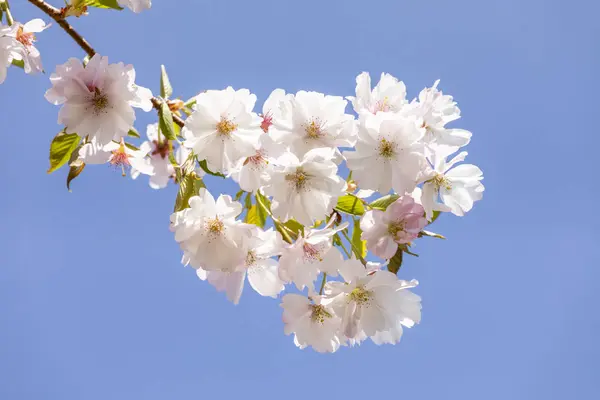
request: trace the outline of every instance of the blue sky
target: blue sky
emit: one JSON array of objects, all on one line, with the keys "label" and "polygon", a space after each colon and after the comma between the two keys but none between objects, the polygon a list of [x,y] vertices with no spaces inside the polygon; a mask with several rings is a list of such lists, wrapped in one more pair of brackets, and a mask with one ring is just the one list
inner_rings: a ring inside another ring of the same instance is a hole
[{"label": "blue sky", "polygon": [[[597,1],[507,0],[495,2],[475,0],[383,0],[363,1],[311,0],[297,1],[155,0],[152,10],[139,14],[93,10],[90,16],[73,22],[102,55],[136,65],[138,83],[158,91],[159,64],[166,64],[177,95],[187,98],[204,89],[249,87],[262,101],[277,86],[291,92],[304,89],[351,96],[356,75],[364,70],[376,76],[384,70],[406,81],[410,98],[440,77],[442,90],[456,97],[464,116],[456,125],[474,132],[467,161],[479,165],[485,173],[486,195],[464,219],[446,215],[434,225],[448,240],[422,240],[417,244],[421,258],[408,260],[399,276],[421,281],[417,291],[423,298],[423,323],[407,331],[399,345],[378,347],[370,343],[330,355],[297,350],[283,331],[279,303],[246,290],[238,307],[179,264],[180,252],[167,226],[176,190],[151,191],[144,179],[133,182],[107,167],[88,168],[67,193],[64,170],[46,175],[49,140],[61,129],[56,123],[58,109],[43,99],[54,66],[83,53],[56,25],[38,37],[47,74],[31,77],[14,68],[0,89],[3,189],[0,199],[0,399],[32,399],[182,399],[247,397],[264,399],[353,398],[380,396],[426,399],[589,399],[597,397],[600,352],[599,273],[596,150],[600,144],[597,125],[600,57]],[[18,21],[43,16],[27,2],[12,0],[13,13]],[[152,113],[138,113],[137,128],[142,130],[157,117]]]}]

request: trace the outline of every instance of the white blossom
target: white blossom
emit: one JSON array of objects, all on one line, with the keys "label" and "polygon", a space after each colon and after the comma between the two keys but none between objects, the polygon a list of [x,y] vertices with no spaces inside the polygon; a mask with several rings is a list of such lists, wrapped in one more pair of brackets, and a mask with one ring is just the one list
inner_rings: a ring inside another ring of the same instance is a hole
[{"label": "white blossom", "polygon": [[272,229],[265,231],[256,227],[252,230],[252,236],[248,239],[247,254],[243,264],[231,271],[209,271],[199,268],[196,273],[200,279],[206,280],[219,291],[224,291],[228,299],[238,305],[243,289],[246,275],[252,288],[261,295],[275,298],[285,288],[278,274],[278,262],[273,257],[281,253],[282,242],[280,234]]},{"label": "white blossom", "polygon": [[453,167],[456,163],[464,161],[468,153],[464,150],[448,162],[445,157],[438,157],[433,160],[431,169],[420,180],[424,182],[421,197],[421,202],[426,212],[427,219],[431,220],[434,210],[440,209],[439,200],[454,214],[458,216],[462,216],[472,208],[474,202],[479,200],[483,197],[484,185],[480,182],[483,178],[483,173],[477,166],[470,164],[463,164]]},{"label": "white blossom", "polygon": [[131,168],[131,173],[134,178],[140,173],[153,176],[154,172],[153,166],[147,163],[146,158],[150,151],[150,147],[144,144],[137,150],[130,148],[123,142],[119,143],[111,142],[103,146],[98,145],[94,140],[83,145],[79,151],[79,159],[87,164],[103,164],[107,163],[121,169],[124,177],[126,168]]},{"label": "white blossom", "polygon": [[321,297],[315,294],[311,295],[312,300],[306,297],[295,294],[286,294],[282,299],[284,330],[286,335],[294,334],[294,342],[300,349],[311,345],[317,352],[335,352],[339,347],[342,342],[339,331],[341,320],[330,307],[321,304]]},{"label": "white blossom", "polygon": [[13,26],[13,29],[11,34],[19,44],[17,51],[19,55],[15,58],[24,61],[24,71],[29,74],[41,72],[43,71],[40,52],[38,50],[34,45],[36,38],[35,34],[41,32],[49,27],[51,25],[46,25],[44,21],[40,19],[34,19],[24,24],[16,22]]},{"label": "white blossom", "polygon": [[353,116],[345,113],[347,101],[338,96],[330,96],[315,92],[300,91],[294,96],[288,94],[289,109],[272,119],[274,140],[282,142],[289,146],[291,152],[300,158],[310,150],[315,148],[328,147],[332,148],[353,146],[356,141],[356,122]]},{"label": "white blossom", "polygon": [[341,332],[344,337],[360,342],[364,337],[371,337],[376,344],[399,342],[402,332],[402,326],[411,327],[421,319],[421,308],[420,297],[413,293],[409,289],[417,286],[418,282],[414,280],[410,281],[399,280],[394,273],[376,268],[366,268],[356,260],[346,260],[340,268],[340,273],[346,282],[327,282],[325,289],[326,302],[341,319]]},{"label": "white blossom", "polygon": [[135,119],[134,107],[141,108],[145,111],[150,111],[152,107],[151,99],[153,94],[147,89],[135,85],[135,71],[132,65],[114,64],[108,64],[108,58],[96,54],[89,61],[85,68],[79,60],[73,58],[56,70],[50,77],[53,87],[46,92],[46,99],[56,105],[62,104],[57,123],[65,125],[67,133],[76,133],[82,137],[88,137],[90,141],[96,141],[100,146],[108,144],[111,140],[120,141],[133,126]]},{"label": "white blossom", "polygon": [[[149,178],[149,186],[154,189],[161,189],[166,187],[171,179],[175,178],[175,169],[169,158],[169,154],[173,151],[172,142],[166,139],[163,135],[159,141],[158,123],[147,125],[147,136],[148,140],[143,143],[141,147],[150,149],[148,156],[144,161],[152,167],[153,174]],[[178,165],[184,167],[189,165],[185,163],[191,151],[185,147],[179,146],[175,152],[175,159]],[[190,171],[195,172],[198,177],[202,177],[206,174],[198,165]],[[132,178],[135,179],[143,172],[132,168]]]},{"label": "white blossom", "polygon": [[237,165],[240,159],[253,156],[259,146],[259,138],[263,132],[260,127],[262,119],[252,111],[256,101],[256,96],[244,88],[237,91],[230,87],[220,91],[210,90],[197,95],[194,111],[191,116],[187,118],[182,133],[185,139],[184,146],[194,150],[200,161],[206,159],[208,168],[217,172],[226,173]]},{"label": "white blossom", "polygon": [[241,189],[247,192],[254,192],[261,188],[269,182],[276,160],[284,153],[284,147],[273,141],[270,135],[265,133],[260,136],[259,143],[259,148],[255,150],[255,154],[249,157],[240,159],[235,167],[231,170],[229,175],[234,181],[238,183]]},{"label": "white blossom", "polygon": [[146,9],[150,9],[152,1],[150,0],[117,0],[118,4],[122,7],[126,7],[130,8],[133,12],[138,13],[139,13]]},{"label": "white blossom", "polygon": [[279,275],[284,282],[293,282],[300,291],[305,287],[311,288],[319,273],[324,272],[331,276],[338,276],[337,268],[343,260],[343,256],[332,244],[333,235],[347,227],[348,223],[344,223],[335,228],[319,229],[312,229],[306,228],[305,234],[300,236],[293,244],[284,247],[280,260],[280,264]]},{"label": "white blossom", "polygon": [[356,113],[360,115],[365,112],[375,114],[379,112],[398,112],[407,104],[406,95],[406,85],[391,75],[383,72],[378,83],[371,91],[371,79],[369,73],[363,71],[356,79],[356,97],[347,97],[351,102]]},{"label": "white blossom", "polygon": [[346,183],[337,174],[337,166],[333,161],[335,149],[330,148],[319,148],[308,151],[300,161],[293,153],[287,153],[278,159],[271,176],[269,183],[263,188],[266,195],[273,196],[272,210],[276,217],[284,221],[294,219],[304,225],[311,225],[318,219],[323,219],[330,213],[337,202],[338,197],[345,194]]},{"label": "white blossom", "polygon": [[274,121],[282,121],[291,117],[291,102],[290,100],[291,96],[288,96],[283,89],[275,89],[265,101],[263,105],[261,118],[262,118],[261,128],[264,132],[274,136],[279,137],[286,132],[279,132],[277,129],[277,125],[274,125]]},{"label": "white blossom", "polygon": [[421,121],[413,116],[404,116],[390,113],[380,112],[376,114],[362,114],[358,138],[355,151],[345,151],[343,154],[347,161],[347,167],[353,171],[353,178],[361,188],[375,190],[385,195],[393,188],[399,195],[412,191],[416,185],[418,177],[425,163],[424,159],[423,146],[420,141],[425,131],[421,126]]},{"label": "white blossom", "polygon": [[252,234],[252,226],[241,222],[235,219],[242,211],[241,203],[233,201],[229,195],[220,195],[216,202],[213,197],[206,189],[202,188],[197,196],[191,197],[189,201],[190,207],[171,215],[171,229],[175,234],[175,239],[179,244],[184,253],[182,263],[188,264],[197,269],[201,268],[208,271],[220,271],[229,272],[237,270],[243,265],[247,255],[247,243]]},{"label": "white blossom", "polygon": [[18,27],[14,25],[10,27],[3,25],[0,21],[0,84],[3,83],[6,78],[7,73],[7,69],[11,64],[14,59],[19,59],[20,57],[18,52],[19,46],[19,42],[16,41],[15,37]]},{"label": "white blossom", "polygon": [[471,132],[461,129],[450,129],[445,127],[446,124],[460,118],[460,110],[454,101],[452,96],[445,95],[437,89],[440,80],[437,80],[431,88],[426,88],[421,91],[417,100],[415,99],[405,110],[405,114],[414,115],[423,119],[423,126],[426,131],[423,139],[433,151],[439,148],[449,154],[468,144],[472,136]]}]

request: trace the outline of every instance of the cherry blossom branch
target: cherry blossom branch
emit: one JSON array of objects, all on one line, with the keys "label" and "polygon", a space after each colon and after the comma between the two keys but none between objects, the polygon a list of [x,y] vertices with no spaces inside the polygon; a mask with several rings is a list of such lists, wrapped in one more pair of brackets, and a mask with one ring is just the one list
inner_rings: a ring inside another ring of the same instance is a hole
[{"label": "cherry blossom branch", "polygon": [[256,200],[256,201],[259,205],[272,219],[275,225],[280,228],[280,231],[282,235],[284,240],[289,243],[293,243],[292,239],[286,230],[292,232],[290,233],[294,233],[288,228],[278,219],[274,216],[269,208],[261,201],[259,196],[255,196]]},{"label": "cherry blossom branch", "polygon": [[346,239],[350,245],[355,255],[360,261],[362,264],[366,266],[366,260],[362,257],[361,250],[357,249],[355,245],[348,235],[345,229],[341,231],[342,234]]},{"label": "cherry blossom branch", "polygon": [[326,283],[327,277],[327,273],[323,273],[322,281],[321,284],[319,292],[319,295],[322,295],[323,293],[324,287]]},{"label": "cherry blossom branch", "polygon": [[[56,21],[59,26],[86,52],[89,57],[93,57],[96,53],[94,49],[84,37],[80,34],[66,21],[65,16],[62,10],[55,7],[43,0],[28,0],[29,2],[37,7],[46,14]],[[163,101],[157,97],[153,97],[151,100],[154,108],[158,110],[160,109]],[[185,122],[177,115],[173,114],[173,120],[178,126],[183,127]]]}]

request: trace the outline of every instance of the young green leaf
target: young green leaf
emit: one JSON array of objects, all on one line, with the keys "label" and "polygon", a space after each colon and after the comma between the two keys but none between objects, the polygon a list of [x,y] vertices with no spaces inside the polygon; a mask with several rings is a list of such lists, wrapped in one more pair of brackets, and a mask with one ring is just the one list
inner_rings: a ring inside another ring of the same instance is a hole
[{"label": "young green leaf", "polygon": [[370,203],[370,206],[375,209],[384,210],[386,210],[389,205],[390,205],[397,200],[400,196],[396,194],[391,194],[393,195],[387,195],[380,198]]},{"label": "young green leaf", "polygon": [[353,247],[361,251],[361,255],[364,259],[367,255],[367,252],[366,241],[361,239],[362,229],[361,231],[360,224],[360,220],[356,219],[354,221],[354,228],[352,234],[352,241]]},{"label": "young green leaf", "polygon": [[365,211],[364,206],[362,200],[354,196],[350,195],[344,195],[339,198],[337,204],[335,208],[338,211],[353,215],[359,215],[357,216],[363,215]]},{"label": "young green leaf", "polygon": [[439,211],[433,211],[433,213],[431,221],[428,222],[428,224],[431,224],[436,221],[441,214],[441,212]]},{"label": "young green leaf", "polygon": [[202,180],[197,178],[197,176],[193,173],[184,176],[180,179],[179,184],[179,190],[177,195],[175,204],[174,211],[175,212],[181,211],[189,207],[189,199],[193,196],[197,194],[200,189],[205,186]]},{"label": "young green leaf", "polygon": [[67,178],[67,182],[66,183],[68,191],[71,192],[70,185],[71,181],[78,177],[84,169],[86,164],[82,162],[80,163],[71,165],[69,171]]},{"label": "young green leaf", "polygon": [[22,69],[24,68],[24,60],[19,60],[13,59],[12,61],[12,65],[18,67]]},{"label": "young green leaf", "polygon": [[119,6],[117,0],[84,0],[83,5],[99,8],[106,9],[111,9],[122,10],[123,8]]},{"label": "young green leaf", "polygon": [[164,99],[168,98],[172,95],[173,91],[171,84],[164,65],[161,65],[160,91],[161,95]]},{"label": "young green leaf", "polygon": [[80,137],[76,133],[68,134],[61,132],[52,140],[50,147],[50,153],[49,155],[50,167],[46,173],[51,173],[65,164],[70,158],[72,153],[77,147],[80,141]]},{"label": "young green leaf", "polygon": [[167,139],[172,140],[176,140],[176,136],[173,125],[174,125],[173,121],[173,117],[171,112],[166,102],[163,102],[159,110],[159,127],[160,131]]},{"label": "young green leaf", "polygon": [[128,134],[126,135],[137,138],[141,138],[140,134],[139,134],[135,128],[131,128],[128,132]]},{"label": "young green leaf", "polygon": [[207,164],[206,160],[203,160],[199,162],[199,164],[202,170],[208,174],[211,175],[220,177],[225,178],[225,175],[221,173],[211,171],[208,167]]},{"label": "young green leaf", "polygon": [[247,213],[245,222],[249,224],[253,224],[261,228],[264,228],[266,221],[266,215],[263,209],[257,204],[253,204]]},{"label": "young green leaf", "polygon": [[399,246],[395,254],[389,261],[388,266],[388,270],[396,275],[397,273],[401,267],[403,262],[403,251]]}]

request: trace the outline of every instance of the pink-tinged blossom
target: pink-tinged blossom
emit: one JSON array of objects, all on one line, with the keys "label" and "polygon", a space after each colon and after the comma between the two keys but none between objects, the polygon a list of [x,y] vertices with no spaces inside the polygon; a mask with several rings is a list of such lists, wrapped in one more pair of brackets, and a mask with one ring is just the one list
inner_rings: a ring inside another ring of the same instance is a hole
[{"label": "pink-tinged blossom", "polygon": [[19,46],[17,50],[19,54],[16,58],[22,60],[24,64],[23,66],[25,73],[32,74],[44,71],[43,70],[40,53],[34,45],[36,38],[35,34],[41,32],[49,27],[51,25],[46,25],[44,21],[40,19],[34,19],[24,24],[18,23],[18,22],[13,25],[13,36],[19,44]]},{"label": "pink-tinged blossom", "polygon": [[135,71],[133,66],[121,63],[113,64],[108,64],[108,58],[95,54],[85,67],[79,60],[72,58],[64,64],[57,67],[56,72],[51,75],[52,88],[47,91],[45,96],[48,101],[56,105],[62,105],[58,118],[58,124],[64,124],[67,133],[76,133],[83,138],[87,136],[90,141],[94,140],[98,145],[103,146],[114,140],[119,142],[121,138],[125,137],[136,119],[133,107],[140,108],[147,112],[152,109],[152,92],[148,89],[135,85]]},{"label": "pink-tinged blossom", "polygon": [[360,226],[363,232],[361,238],[367,241],[367,249],[382,258],[389,259],[396,253],[399,244],[404,244],[409,243],[417,237],[419,232],[424,228],[427,222],[424,216],[424,211],[423,206],[415,202],[412,197],[406,195],[399,198],[384,211],[378,210],[373,210],[367,211],[361,219]]},{"label": "pink-tinged blossom", "polygon": [[294,282],[298,289],[301,290],[306,286],[312,288],[313,284],[320,272],[324,272],[331,276],[337,276],[337,268],[343,261],[343,257],[339,251],[333,247],[332,241],[335,234],[348,226],[348,223],[344,223],[335,228],[319,229],[307,229],[305,235],[298,238],[293,244],[284,247],[280,262],[279,276],[285,282]]}]

